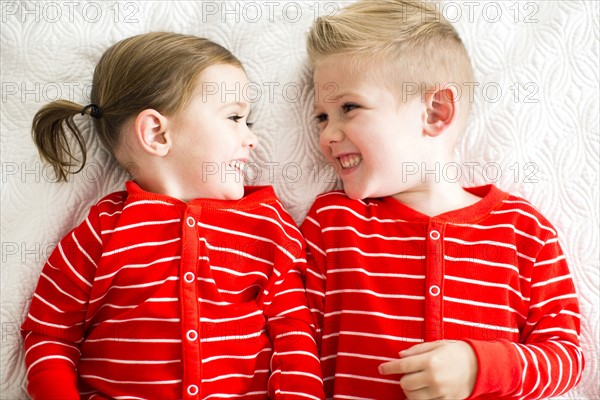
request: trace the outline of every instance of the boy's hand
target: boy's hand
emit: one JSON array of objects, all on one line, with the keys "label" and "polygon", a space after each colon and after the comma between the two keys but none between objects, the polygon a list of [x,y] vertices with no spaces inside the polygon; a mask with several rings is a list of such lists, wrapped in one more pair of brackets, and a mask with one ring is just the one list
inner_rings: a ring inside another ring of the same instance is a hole
[{"label": "boy's hand", "polygon": [[401,352],[399,360],[384,363],[379,366],[379,371],[382,375],[397,374],[405,375],[400,379],[400,384],[405,394],[409,400],[439,399],[465,399],[471,394],[474,387],[478,369],[476,354],[468,343],[461,341],[439,341],[419,344]]}]

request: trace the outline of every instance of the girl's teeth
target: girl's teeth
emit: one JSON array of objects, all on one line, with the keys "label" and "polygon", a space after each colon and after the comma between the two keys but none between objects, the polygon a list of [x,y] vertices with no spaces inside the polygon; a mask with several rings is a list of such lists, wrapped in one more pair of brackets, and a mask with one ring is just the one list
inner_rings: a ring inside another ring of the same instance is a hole
[{"label": "girl's teeth", "polygon": [[343,169],[351,168],[357,166],[361,162],[363,158],[359,155],[348,155],[340,157],[339,158],[340,162],[342,166]]},{"label": "girl's teeth", "polygon": [[230,165],[232,168],[237,169],[241,171],[242,171],[245,165],[243,162],[239,161],[233,161]]}]

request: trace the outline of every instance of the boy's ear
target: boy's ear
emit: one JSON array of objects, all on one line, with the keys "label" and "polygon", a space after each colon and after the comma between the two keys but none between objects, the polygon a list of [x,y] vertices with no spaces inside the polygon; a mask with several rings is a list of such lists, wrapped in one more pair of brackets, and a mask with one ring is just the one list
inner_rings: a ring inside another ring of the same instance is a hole
[{"label": "boy's ear", "polygon": [[453,122],[456,111],[456,103],[457,99],[455,87],[450,87],[425,93],[425,99],[426,111],[424,114],[424,132],[429,136],[435,137],[442,133]]},{"label": "boy's ear", "polygon": [[152,109],[146,109],[138,114],[134,122],[135,134],[137,140],[144,150],[151,154],[159,156],[163,156],[167,155],[172,144],[169,132],[167,130],[167,118],[157,111]]}]

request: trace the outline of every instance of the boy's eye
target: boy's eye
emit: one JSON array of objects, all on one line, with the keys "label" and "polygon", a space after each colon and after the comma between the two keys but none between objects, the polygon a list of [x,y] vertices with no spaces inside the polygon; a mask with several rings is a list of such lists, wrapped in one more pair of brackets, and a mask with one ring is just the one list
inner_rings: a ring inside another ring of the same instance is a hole
[{"label": "boy's eye", "polygon": [[254,123],[255,122],[246,122],[247,127],[251,129],[253,127]]},{"label": "boy's eye", "polygon": [[236,122],[238,122],[241,118],[242,120],[243,116],[237,115],[232,115],[227,118],[233,121]]},{"label": "boy's eye", "polygon": [[319,114],[315,116],[315,120],[319,123],[326,122],[328,117],[327,114],[322,113],[324,114]]},{"label": "boy's eye", "polygon": [[351,111],[354,109],[355,109],[360,107],[356,104],[352,103],[346,103],[342,105],[342,110],[346,113]]}]

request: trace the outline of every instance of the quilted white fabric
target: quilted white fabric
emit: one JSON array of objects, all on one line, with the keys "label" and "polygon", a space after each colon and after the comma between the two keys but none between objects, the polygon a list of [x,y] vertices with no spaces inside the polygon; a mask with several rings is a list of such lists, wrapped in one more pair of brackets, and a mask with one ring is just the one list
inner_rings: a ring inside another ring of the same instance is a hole
[{"label": "quilted white fabric", "polygon": [[[67,183],[55,183],[51,168],[41,163],[30,137],[31,117],[42,104],[61,97],[87,104],[92,72],[98,58],[109,45],[125,37],[152,30],[168,30],[207,37],[231,49],[245,65],[253,87],[247,96],[254,100],[252,113],[260,143],[254,156],[257,184],[271,184],[299,224],[316,195],[337,185],[332,169],[323,166],[312,116],[313,97],[304,44],[306,30],[315,17],[336,12],[345,3],[329,1],[225,1],[1,1],[1,11],[1,208],[1,374],[0,399],[25,399],[25,368],[19,327],[24,318],[43,263],[61,237],[82,220],[89,207],[106,193],[121,189],[126,176],[91,136],[88,167]],[[599,208],[599,48],[598,3],[594,1],[489,1],[449,2],[441,4],[443,12],[460,29],[472,58],[479,86],[474,86],[474,107],[468,130],[457,150],[457,162],[463,164],[462,182],[469,186],[493,182],[503,189],[524,196],[536,205],[557,227],[580,295],[582,318],[581,338],[587,362],[581,383],[563,398],[599,399]],[[448,168],[439,172],[455,178],[456,170]],[[88,119],[80,119],[90,137]]]}]

